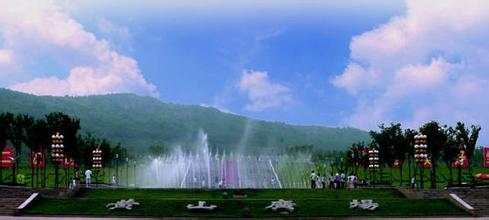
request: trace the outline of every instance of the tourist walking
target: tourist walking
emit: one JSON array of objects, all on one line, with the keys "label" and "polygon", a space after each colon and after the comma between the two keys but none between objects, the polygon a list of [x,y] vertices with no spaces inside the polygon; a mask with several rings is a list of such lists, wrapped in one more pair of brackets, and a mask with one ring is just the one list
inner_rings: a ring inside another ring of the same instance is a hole
[{"label": "tourist walking", "polygon": [[92,171],[88,169],[85,171],[86,185],[86,187],[89,188],[89,186],[91,183],[91,179]]},{"label": "tourist walking", "polygon": [[316,185],[316,178],[317,176],[314,170],[312,170],[311,173],[310,177],[311,179],[311,189],[315,189]]}]

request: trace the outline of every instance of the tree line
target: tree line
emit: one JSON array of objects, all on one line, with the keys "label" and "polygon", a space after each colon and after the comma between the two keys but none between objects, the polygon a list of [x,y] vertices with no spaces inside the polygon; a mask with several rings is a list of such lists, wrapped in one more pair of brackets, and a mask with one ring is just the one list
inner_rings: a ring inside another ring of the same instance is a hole
[{"label": "tree line", "polygon": [[368,153],[366,149],[377,148],[379,152],[379,162],[382,167],[394,167],[395,164],[399,169],[402,186],[403,166],[407,161],[409,178],[413,176],[412,170],[415,152],[414,145],[414,136],[419,132],[427,136],[427,151],[428,157],[431,161],[431,174],[430,176],[431,188],[436,188],[436,178],[438,163],[443,161],[449,170],[450,178],[449,182],[453,182],[453,174],[452,165],[458,158],[460,150],[464,150],[469,166],[469,171],[472,177],[472,164],[474,152],[481,128],[479,125],[472,125],[468,126],[461,122],[456,123],[454,127],[442,125],[434,120],[423,125],[416,131],[412,129],[403,129],[400,123],[392,123],[388,125],[383,124],[379,125],[379,131],[369,131],[372,141],[367,145],[364,143],[353,143],[346,153],[347,162],[354,169],[362,167],[366,170],[369,164]]},{"label": "tree line", "polygon": [[[25,147],[32,151],[44,153],[47,166],[50,156],[51,136],[57,132],[64,136],[64,154],[66,158],[70,158],[78,165],[76,169],[80,169],[80,166],[91,167],[92,161],[92,151],[97,148],[103,150],[103,166],[110,164],[115,154],[119,154],[121,158],[127,157],[127,151],[119,144],[114,145],[104,138],[98,138],[90,133],[80,134],[80,120],[60,112],[52,112],[46,115],[42,118],[35,118],[26,114],[15,114],[8,112],[0,113],[0,152],[2,152],[7,145],[11,144],[15,150],[14,162],[12,168],[12,183],[16,183],[16,173],[18,173],[20,164],[23,157],[22,152],[23,148]],[[0,169],[0,184],[3,180],[3,169]],[[34,173],[32,166],[31,173]]]}]

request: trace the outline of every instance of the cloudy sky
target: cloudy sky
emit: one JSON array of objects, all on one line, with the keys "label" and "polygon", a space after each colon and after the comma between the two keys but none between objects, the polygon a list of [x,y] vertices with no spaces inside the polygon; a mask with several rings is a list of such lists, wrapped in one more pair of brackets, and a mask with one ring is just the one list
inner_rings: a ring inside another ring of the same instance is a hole
[{"label": "cloudy sky", "polygon": [[401,122],[407,127],[415,128],[428,120],[438,120],[444,124],[452,124],[459,120],[483,126],[481,144],[489,144],[489,100],[489,90],[489,0],[432,0],[373,0],[369,1],[337,0],[326,1],[314,0],[184,1],[130,1],[62,0],[56,1],[0,0],[0,87],[41,95],[85,95],[127,92],[156,97],[167,102],[211,106],[225,111],[261,119],[291,123],[333,126],[352,126],[371,130],[380,123]]}]

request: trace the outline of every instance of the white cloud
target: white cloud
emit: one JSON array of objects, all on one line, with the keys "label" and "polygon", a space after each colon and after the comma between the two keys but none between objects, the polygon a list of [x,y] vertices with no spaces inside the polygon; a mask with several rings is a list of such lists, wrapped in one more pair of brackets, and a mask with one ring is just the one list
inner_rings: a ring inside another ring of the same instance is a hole
[{"label": "white cloud", "polygon": [[12,62],[13,56],[11,51],[9,50],[4,49],[0,49],[0,65],[8,65]]},{"label": "white cloud", "polygon": [[289,88],[281,84],[272,82],[269,80],[268,73],[259,71],[245,70],[242,74],[239,82],[237,86],[241,92],[246,92],[248,97],[251,102],[244,107],[248,111],[260,112],[270,108],[279,107],[283,107],[289,105],[293,103],[293,99]]},{"label": "white cloud", "polygon": [[344,123],[368,129],[375,128],[378,124],[393,121],[403,122],[407,125],[415,127],[429,120],[439,120],[446,124],[460,120],[489,127],[489,103],[486,96],[489,92],[489,40],[489,30],[486,26],[489,22],[489,1],[470,0],[466,1],[448,0],[423,1],[406,0],[406,15],[391,18],[389,22],[363,34],[353,37],[350,46],[350,62],[343,72],[330,81],[336,86],[345,89],[357,99],[357,105],[353,112],[344,119]]},{"label": "white cloud", "polygon": [[[136,62],[133,58],[120,54],[112,48],[106,40],[98,38],[93,34],[85,30],[82,25],[72,18],[54,1],[47,0],[33,1],[22,1],[6,0],[0,2],[0,33],[3,40],[3,47],[22,57],[18,62],[28,63],[40,56],[47,56],[52,58],[70,69],[65,78],[53,76],[43,77],[31,76],[30,80],[13,84],[10,88],[19,91],[42,95],[83,95],[125,92],[132,92],[140,94],[157,96],[156,87],[145,80]],[[15,63],[21,67],[23,63]],[[54,75],[62,75],[59,72]]]}]

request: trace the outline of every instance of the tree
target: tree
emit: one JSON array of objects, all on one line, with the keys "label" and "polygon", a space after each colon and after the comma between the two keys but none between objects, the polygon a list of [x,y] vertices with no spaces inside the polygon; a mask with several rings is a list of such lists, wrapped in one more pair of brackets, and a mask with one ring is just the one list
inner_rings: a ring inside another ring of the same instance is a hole
[{"label": "tree", "polygon": [[460,142],[465,150],[469,166],[469,171],[472,177],[472,157],[474,152],[481,128],[479,125],[471,125],[470,128],[466,128],[464,123],[460,122],[458,122],[455,129],[457,130],[457,138]]},{"label": "tree", "polygon": [[446,143],[447,138],[444,130],[439,124],[439,123],[435,121],[431,121],[423,125],[419,130],[425,135],[427,135],[427,143],[428,147],[427,152],[430,156],[432,164],[431,180],[431,188],[436,188],[436,174],[437,162],[441,155],[441,151]]},{"label": "tree", "polygon": [[21,158],[22,146],[23,143],[26,143],[27,139],[27,128],[31,126],[34,120],[33,118],[27,115],[22,115],[20,114],[15,116],[13,122],[12,127],[11,140],[12,144],[15,149],[15,156],[14,165],[12,168],[12,184],[16,184],[16,172],[18,172],[18,170]]},{"label": "tree", "polygon": [[103,167],[104,167],[111,163],[112,159],[112,149],[110,144],[106,139],[102,139],[100,142],[99,147],[100,150],[102,150],[102,158],[103,158],[102,162]]},{"label": "tree", "polygon": [[412,176],[412,160],[414,157],[414,136],[416,135],[416,131],[412,129],[406,129],[404,132],[404,138],[403,142],[404,148],[407,154],[408,168],[408,173],[410,179]]},{"label": "tree", "polygon": [[50,134],[54,134],[59,131],[64,137],[63,143],[65,147],[64,152],[65,156],[73,158],[78,156],[76,155],[80,153],[77,147],[76,142],[77,134],[80,128],[80,123],[79,119],[72,118],[64,113],[58,112],[52,112],[45,116],[48,126],[48,130],[52,133]]},{"label": "tree", "polygon": [[[1,113],[0,116],[0,153],[3,152],[3,151],[6,146],[7,142],[10,138],[11,136],[12,124],[14,120],[14,115],[11,113],[6,112],[8,113]],[[4,182],[3,181],[3,168],[0,167],[0,183]]]},{"label": "tree", "polygon": [[[59,112],[51,112],[45,116],[47,123],[48,130],[51,134],[55,134],[57,132],[64,136],[63,141],[64,148],[63,149],[63,153],[65,157],[72,158],[78,157],[80,153],[80,149],[77,145],[77,134],[80,127],[80,123],[79,119],[75,119],[63,113]],[[55,165],[55,170],[56,180],[55,185],[58,186],[58,171],[59,165]]]},{"label": "tree", "polygon": [[[48,133],[46,120],[42,119],[38,119],[33,122],[30,126],[26,128],[26,137],[27,135],[26,143],[27,147],[32,151],[37,152],[44,152],[43,148],[44,149],[45,149],[49,146],[50,142],[50,134]],[[34,168],[35,167],[31,166],[31,187],[35,186],[34,185]]]},{"label": "tree", "polygon": [[457,133],[455,129],[451,127],[445,127],[444,132],[445,130],[446,142],[441,150],[442,152],[442,158],[445,163],[445,164],[449,170],[449,175],[450,175],[449,179],[450,183],[453,182],[453,172],[452,165],[455,161],[459,152],[460,147],[460,143],[457,139]]},{"label": "tree", "polygon": [[363,142],[356,142],[358,143],[353,143],[351,147],[347,150],[347,163],[351,165],[353,167],[353,171],[356,175],[358,172],[358,167],[362,167],[366,170],[368,167],[368,154],[366,151],[365,143]]}]

